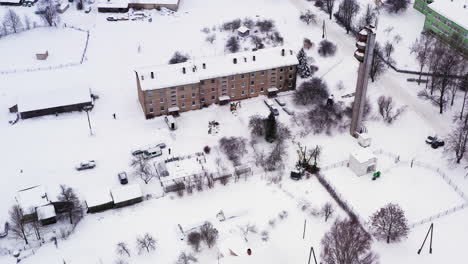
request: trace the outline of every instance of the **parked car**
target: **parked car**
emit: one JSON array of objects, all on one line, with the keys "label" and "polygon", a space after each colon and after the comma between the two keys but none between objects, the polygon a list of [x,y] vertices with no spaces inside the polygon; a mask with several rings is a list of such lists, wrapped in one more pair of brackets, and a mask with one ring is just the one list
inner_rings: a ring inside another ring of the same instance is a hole
[{"label": "parked car", "polygon": [[166,148],[166,144],[164,143],[160,143],[155,146],[158,147],[162,149]]},{"label": "parked car", "polygon": [[133,157],[134,156],[138,156],[143,154],[144,150],[138,149],[133,151],[132,152]]},{"label": "parked car", "polygon": [[425,141],[428,144],[434,149],[436,149],[445,145],[445,142],[437,137],[438,136],[428,136]]},{"label": "parked car", "polygon": [[294,170],[292,172],[291,170],[290,177],[290,178],[297,181],[298,180],[302,179],[302,173],[298,172],[300,171]]},{"label": "parked car", "polygon": [[92,9],[92,7],[91,6],[87,6],[85,9],[85,13],[90,13]]},{"label": "parked car", "polygon": [[294,111],[293,111],[286,107],[283,107],[283,110],[289,115],[294,115]]},{"label": "parked car", "polygon": [[271,109],[270,107],[270,111],[275,115],[273,116],[279,116],[279,112],[277,108],[273,107]]},{"label": "parked car", "polygon": [[280,98],[275,98],[274,100],[279,104],[277,105],[284,106],[287,104]]},{"label": "parked car", "polygon": [[177,125],[175,120],[173,116],[172,115],[168,115],[164,117],[165,121],[170,129],[171,130],[175,130],[177,129]]},{"label": "parked car", "polygon": [[76,170],[81,171],[81,170],[92,169],[96,166],[96,162],[93,160],[88,160],[90,161],[82,162],[76,167]]},{"label": "parked car", "polygon": [[124,185],[128,183],[128,180],[126,172],[120,172],[119,174],[118,172],[118,176],[119,182],[123,185]]},{"label": "parked car", "polygon": [[143,154],[142,153],[144,159],[149,159],[160,156],[162,155],[162,151],[160,147],[155,147],[144,151]]},{"label": "parked car", "polygon": [[106,18],[108,22],[109,21],[118,21],[118,19],[117,18],[113,16],[110,16]]},{"label": "parked car", "polygon": [[264,103],[268,106],[267,107],[271,109],[273,106],[273,102],[269,99],[264,99]]}]

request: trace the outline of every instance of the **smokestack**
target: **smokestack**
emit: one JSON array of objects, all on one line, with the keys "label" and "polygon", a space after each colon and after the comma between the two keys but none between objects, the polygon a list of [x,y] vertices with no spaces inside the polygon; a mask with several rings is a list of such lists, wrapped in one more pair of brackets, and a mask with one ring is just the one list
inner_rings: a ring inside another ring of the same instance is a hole
[{"label": "smokestack", "polygon": [[290,51],[290,55],[293,55],[293,51],[291,49]]},{"label": "smokestack", "polygon": [[247,58],[245,56],[244,58],[244,62],[247,62]]},{"label": "smokestack", "polygon": [[151,72],[151,79],[154,79],[154,72]]},{"label": "smokestack", "polygon": [[206,69],[206,64],[204,62],[202,65],[203,69]]},{"label": "smokestack", "polygon": [[256,62],[256,56],[254,54],[252,58],[254,62],[255,60]]},{"label": "smokestack", "polygon": [[183,74],[187,73],[186,72],[186,68],[184,66],[182,69]]},{"label": "smokestack", "polygon": [[237,64],[237,58],[234,58],[233,61],[234,64]]},{"label": "smokestack", "polygon": [[282,49],[281,53],[283,57],[284,55],[285,57],[285,49]]}]

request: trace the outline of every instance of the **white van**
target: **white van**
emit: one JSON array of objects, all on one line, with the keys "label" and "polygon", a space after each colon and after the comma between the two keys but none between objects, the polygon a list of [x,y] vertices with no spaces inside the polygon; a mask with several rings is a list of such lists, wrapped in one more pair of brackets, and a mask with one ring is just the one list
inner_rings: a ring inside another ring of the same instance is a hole
[{"label": "white van", "polygon": [[175,120],[173,116],[172,115],[168,115],[164,117],[165,121],[170,129],[171,130],[175,130],[177,129],[177,125]]},{"label": "white van", "polygon": [[157,147],[152,148],[148,149],[143,152],[143,158],[145,159],[149,159],[163,155],[162,154],[162,152],[161,148]]}]

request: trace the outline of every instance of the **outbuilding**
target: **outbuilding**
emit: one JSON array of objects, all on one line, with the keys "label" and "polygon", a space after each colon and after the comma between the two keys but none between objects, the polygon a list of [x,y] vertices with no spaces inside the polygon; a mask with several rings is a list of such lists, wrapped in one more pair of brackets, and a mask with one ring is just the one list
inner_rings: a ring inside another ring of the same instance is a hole
[{"label": "outbuilding", "polygon": [[239,27],[237,31],[238,31],[239,36],[245,37],[249,35],[249,28],[245,27],[246,26],[243,26]]},{"label": "outbuilding", "polygon": [[33,187],[28,188],[18,191],[18,192],[15,198],[18,204],[22,211],[23,217],[23,222],[33,222],[38,220],[38,216],[37,213],[36,208],[51,204],[50,203],[47,194],[43,186],[38,185]]},{"label": "outbuilding", "polygon": [[39,207],[37,207],[36,210],[38,219],[42,226],[47,225],[53,224],[57,222],[56,214],[54,205],[53,204],[50,204]]},{"label": "outbuilding", "polygon": [[360,149],[355,151],[350,154],[349,163],[349,167],[357,176],[361,176],[366,174],[375,172],[376,171],[377,159],[375,155],[371,153],[368,149]]},{"label": "outbuilding", "polygon": [[127,206],[135,204],[143,201],[143,195],[140,186],[137,184],[130,184],[132,185],[127,185],[118,187],[111,190],[111,195],[113,199],[115,209],[116,208],[118,208]]},{"label": "outbuilding", "polygon": [[114,202],[109,191],[107,190],[100,190],[86,195],[86,199],[85,203],[87,208],[87,213],[94,213],[101,212],[106,210],[111,209],[114,207]]}]

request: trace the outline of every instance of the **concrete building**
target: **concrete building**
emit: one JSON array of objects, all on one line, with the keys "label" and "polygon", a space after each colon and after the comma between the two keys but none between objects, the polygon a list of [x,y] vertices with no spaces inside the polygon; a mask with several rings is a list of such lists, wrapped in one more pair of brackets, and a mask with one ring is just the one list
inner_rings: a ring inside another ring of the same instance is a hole
[{"label": "concrete building", "polygon": [[462,49],[466,54],[468,49],[468,0],[415,0],[414,4],[414,8],[422,13],[426,16],[424,25],[424,29],[431,32],[450,43]]},{"label": "concrete building", "polygon": [[213,104],[220,104],[256,97],[260,95],[268,95],[269,91],[273,93],[295,89],[296,85],[296,74],[298,61],[295,52],[282,46],[254,51],[244,52],[209,58],[203,58],[176,64],[145,67],[136,69],[135,73],[139,100],[146,118],[151,118],[156,116],[172,114],[198,109]]},{"label": "concrete building", "polygon": [[361,176],[366,174],[375,172],[376,170],[377,160],[376,156],[372,154],[369,150],[365,149],[360,149],[355,151],[350,154],[349,163],[349,167],[357,176]]},{"label": "concrete building", "polygon": [[138,9],[155,9],[166,8],[173,11],[177,11],[179,7],[180,0],[103,0],[98,3],[98,12],[128,12],[129,8]]}]

